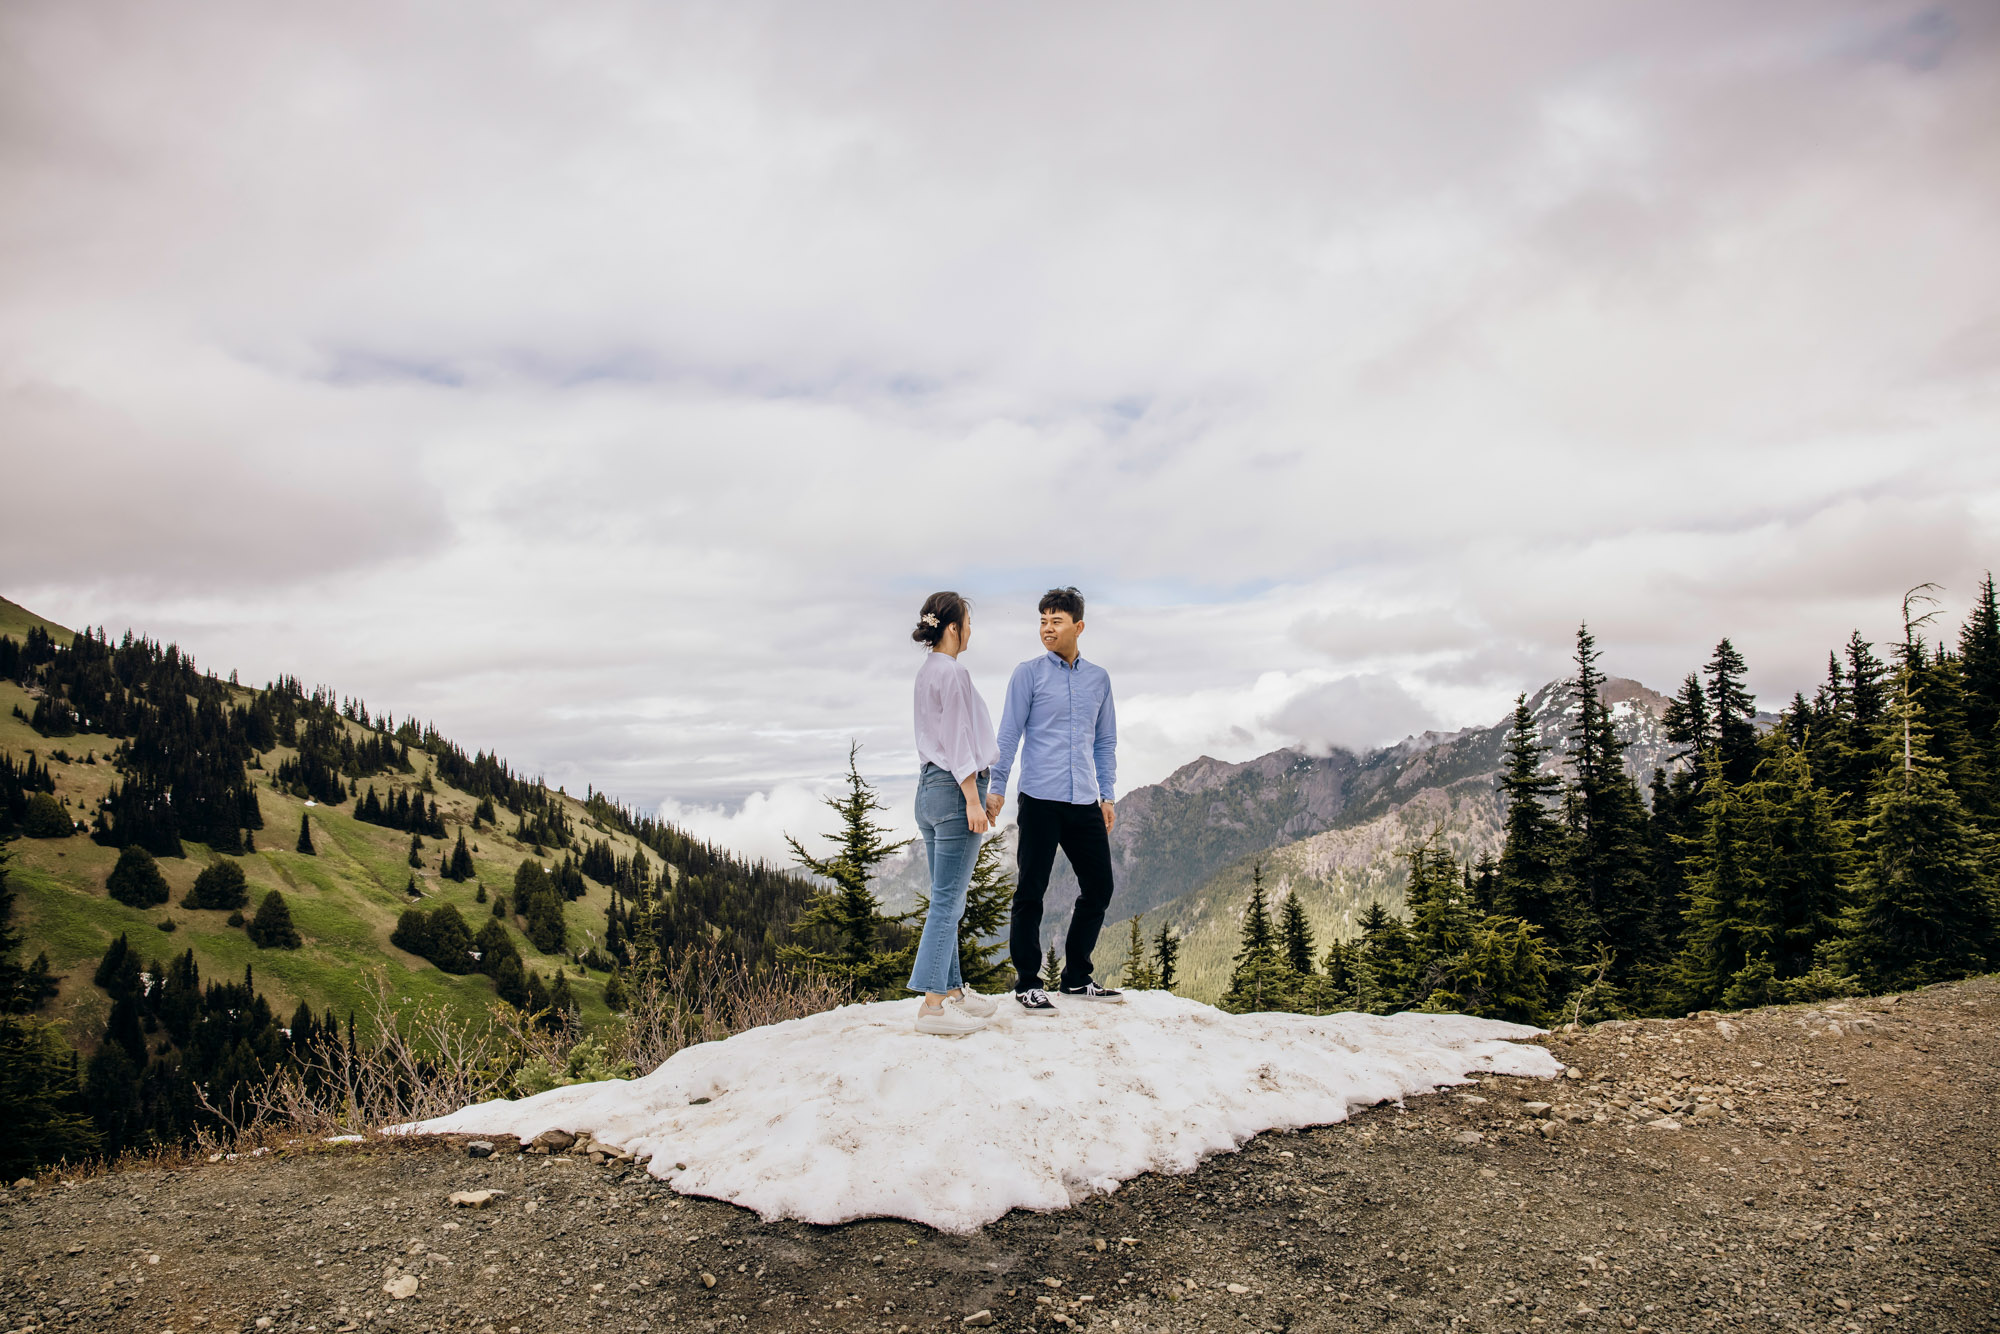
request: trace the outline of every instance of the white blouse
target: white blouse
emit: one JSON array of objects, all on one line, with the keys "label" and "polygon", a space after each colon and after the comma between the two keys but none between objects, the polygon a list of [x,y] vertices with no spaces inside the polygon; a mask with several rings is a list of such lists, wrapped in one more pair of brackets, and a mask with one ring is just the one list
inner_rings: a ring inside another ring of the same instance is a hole
[{"label": "white blouse", "polygon": [[948,653],[928,651],[915,681],[914,716],[918,758],[950,772],[956,783],[993,766],[1000,759],[988,710],[973,684],[967,669]]}]

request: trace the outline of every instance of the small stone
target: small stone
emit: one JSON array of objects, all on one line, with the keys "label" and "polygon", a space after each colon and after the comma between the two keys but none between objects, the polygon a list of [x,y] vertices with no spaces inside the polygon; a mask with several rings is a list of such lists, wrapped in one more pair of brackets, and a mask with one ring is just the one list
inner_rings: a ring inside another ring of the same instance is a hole
[{"label": "small stone", "polygon": [[1567,1067],[1564,1071],[1564,1078],[1571,1080],[1579,1080],[1583,1078],[1583,1072],[1578,1067]]},{"label": "small stone", "polygon": [[1718,1019],[1715,1023],[1715,1031],[1725,1042],[1734,1042],[1740,1030],[1737,1025],[1727,1020]]},{"label": "small stone", "polygon": [[1132,1237],[1121,1237],[1119,1239],[1119,1244],[1127,1246],[1137,1246],[1139,1243],[1139,1239]]},{"label": "small stone", "polygon": [[1489,1179],[1497,1179],[1498,1175],[1498,1170],[1490,1167],[1483,1167],[1479,1169],[1479,1174],[1482,1178]]},{"label": "small stone", "polygon": [[530,1200],[524,1205],[524,1213],[531,1214],[538,1212],[539,1208],[538,1202]]},{"label": "small stone", "polygon": [[1096,1238],[1093,1242],[1093,1247],[1096,1252],[1104,1252],[1107,1248],[1108,1244],[1103,1238]]},{"label": "small stone", "polygon": [[1038,1281],[1044,1285],[1052,1289],[1060,1289],[1063,1285],[1061,1280],[1053,1277],[1045,1277]]},{"label": "small stone", "polygon": [[70,1255],[76,1255],[84,1253],[86,1247],[81,1244],[71,1244],[67,1249],[66,1253]]},{"label": "small stone", "polygon": [[704,1288],[713,1289],[716,1285],[717,1281],[714,1275],[708,1271],[704,1271],[699,1274],[699,1280]]},{"label": "small stone", "polygon": [[268,1316],[261,1316],[256,1319],[254,1323],[254,1328],[261,1329],[270,1329],[273,1325],[273,1319]]},{"label": "small stone", "polygon": [[552,1129],[543,1132],[535,1137],[530,1143],[532,1147],[548,1152],[565,1150],[575,1143],[577,1137],[558,1129]]},{"label": "small stone", "polygon": [[1458,1133],[1453,1138],[1453,1142],[1461,1145],[1470,1146],[1479,1144],[1483,1142],[1483,1136],[1479,1131],[1467,1130]]},{"label": "small stone", "polygon": [[1698,1122],[1710,1122],[1723,1119],[1724,1115],[1723,1109],[1715,1103],[1705,1103],[1698,1106],[1693,1115],[1693,1119]]},{"label": "small stone", "polygon": [[415,1295],[421,1286],[418,1276],[411,1274],[402,1274],[391,1278],[383,1284],[382,1290],[393,1299],[399,1301],[405,1300]]},{"label": "small stone", "polygon": [[1561,1131],[1562,1123],[1551,1120],[1539,1122],[1536,1128],[1545,1139],[1555,1139]]},{"label": "small stone", "polygon": [[1240,1283],[1232,1282],[1226,1285],[1226,1291],[1235,1295],[1244,1295],[1250,1292],[1249,1287]]},{"label": "small stone", "polygon": [[963,1318],[960,1324],[970,1327],[980,1327],[989,1326],[994,1323],[994,1317],[989,1309],[982,1309]]},{"label": "small stone", "polygon": [[449,1203],[456,1207],[483,1208],[506,1193],[492,1188],[479,1190],[454,1192],[449,1197]]},{"label": "small stone", "polygon": [[1682,1128],[1681,1124],[1670,1117],[1661,1117],[1645,1123],[1648,1128],[1671,1131],[1678,1131]]},{"label": "small stone", "polygon": [[1547,1115],[1551,1109],[1551,1104],[1544,1102],[1531,1102],[1523,1105],[1523,1110],[1526,1115],[1538,1118]]},{"label": "small stone", "polygon": [[466,1148],[467,1155],[472,1158],[481,1159],[489,1157],[493,1155],[495,1147],[491,1141],[475,1140],[467,1143]]}]

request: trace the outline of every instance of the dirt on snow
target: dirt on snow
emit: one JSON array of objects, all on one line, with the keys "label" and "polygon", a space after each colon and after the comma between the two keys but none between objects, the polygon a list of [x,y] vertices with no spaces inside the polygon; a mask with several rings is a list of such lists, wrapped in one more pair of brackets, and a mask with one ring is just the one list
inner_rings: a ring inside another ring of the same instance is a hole
[{"label": "dirt on snow", "polygon": [[[967,1238],[885,1220],[830,1227],[765,1222],[728,1204],[677,1196],[638,1167],[565,1153],[469,1157],[463,1141],[299,1144],[212,1164],[150,1166],[13,1188],[0,1206],[0,1331],[232,1331],[715,1331],[1178,1330],[1765,1330],[1954,1332],[1999,1329],[2000,979],[1985,978],[1893,997],[1680,1020],[1608,1024],[1547,1039],[1570,1072],[1556,1081],[1494,1078],[1306,1132],[1265,1135],[1183,1177],[1146,1176],[1056,1215],[1014,1214]],[[449,1202],[453,1192],[500,1191],[482,1204]]]}]

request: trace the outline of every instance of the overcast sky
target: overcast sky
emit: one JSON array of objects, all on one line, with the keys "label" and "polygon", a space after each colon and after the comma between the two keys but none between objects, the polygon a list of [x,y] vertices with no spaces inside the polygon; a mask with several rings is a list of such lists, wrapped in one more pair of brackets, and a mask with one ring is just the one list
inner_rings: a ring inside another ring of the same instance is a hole
[{"label": "overcast sky", "polygon": [[1575,624],[1588,618],[1611,670],[1667,690],[1730,634],[1767,703],[1813,681],[1850,627],[1888,638],[1904,588],[1935,579],[1954,618],[1995,556],[2000,506],[2000,16],[1991,5],[1796,3],[1020,4],[177,4],[15,0],[0,9],[0,592],[57,619],[175,637],[208,666],[324,682],[579,789],[588,782],[756,852],[822,822],[810,804],[854,740],[908,824],[910,623],[928,591],[955,587],[977,603],[972,669],[995,705],[1046,586],[1074,582],[1090,599],[1084,651],[1113,672],[1124,730],[1121,787],[1156,779],[1203,753],[1241,760],[1286,743],[1363,745],[1497,718],[1514,694],[1560,674]]}]

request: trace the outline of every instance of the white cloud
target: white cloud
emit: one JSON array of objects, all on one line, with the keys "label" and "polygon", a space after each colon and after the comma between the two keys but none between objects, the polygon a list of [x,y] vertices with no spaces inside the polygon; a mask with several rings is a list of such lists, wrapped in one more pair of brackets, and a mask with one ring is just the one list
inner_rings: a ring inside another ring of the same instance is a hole
[{"label": "white cloud", "polygon": [[1734,634],[1764,694],[1790,694],[1852,625],[1885,634],[1901,588],[1935,578],[1962,604],[2000,532],[2000,386],[1996,22],[1987,7],[1695,4],[1220,8],[510,4],[477,31],[442,4],[277,9],[247,2],[199,7],[14,5],[1,12],[0,448],[13,505],[0,540],[6,594],[54,616],[179,637],[207,664],[321,679],[563,781],[675,807],[751,849],[840,772],[850,738],[886,784],[909,776],[907,619],[925,592],[957,586],[981,606],[973,672],[995,704],[1009,665],[1033,652],[1033,598],[1058,581],[1092,594],[1087,651],[1113,669],[1127,717],[1126,787],[1194,757],[1494,720],[1513,694],[1561,671],[1577,621],[1590,620],[1613,671],[1667,686]]}]

